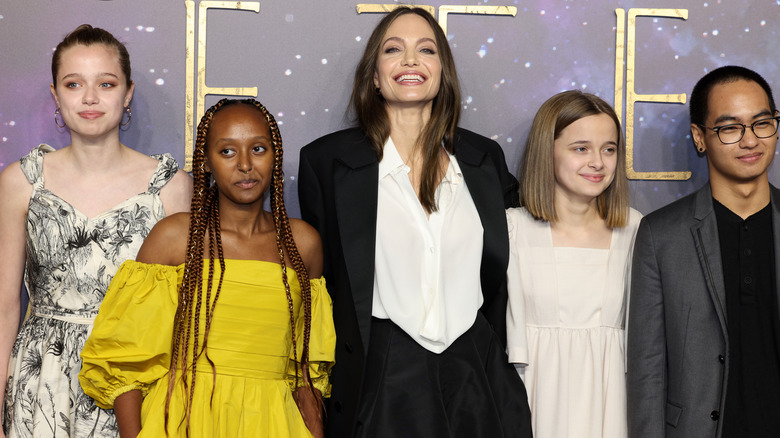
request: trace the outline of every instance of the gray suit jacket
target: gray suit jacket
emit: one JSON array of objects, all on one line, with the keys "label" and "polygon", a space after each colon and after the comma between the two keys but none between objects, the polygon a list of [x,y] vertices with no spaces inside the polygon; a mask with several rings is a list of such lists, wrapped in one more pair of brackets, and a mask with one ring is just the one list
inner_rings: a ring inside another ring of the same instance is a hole
[{"label": "gray suit jacket", "polygon": [[[709,184],[694,193],[644,217],[638,230],[633,258],[627,353],[627,390],[629,437],[634,438],[675,437],[720,437],[729,365],[729,350],[725,292],[718,231],[710,188]],[[771,197],[776,269],[780,271],[780,190],[771,186]],[[780,283],[775,289],[780,293]]]}]

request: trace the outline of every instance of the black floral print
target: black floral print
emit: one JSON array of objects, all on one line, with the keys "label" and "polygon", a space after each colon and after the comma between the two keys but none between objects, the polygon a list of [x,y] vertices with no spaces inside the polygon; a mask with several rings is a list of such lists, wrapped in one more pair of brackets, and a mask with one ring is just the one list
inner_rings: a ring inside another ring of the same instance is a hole
[{"label": "black floral print", "polygon": [[118,436],[118,429],[113,411],[98,408],[92,399],[82,392],[77,376],[81,368],[80,354],[111,279],[123,261],[133,259],[152,226],[165,215],[158,193],[179,169],[176,161],[168,154],[155,156],[160,162],[150,181],[147,190],[92,218],[88,218],[65,201],[45,188],[42,174],[43,156],[54,149],[47,145],[40,145],[21,160],[21,167],[33,187],[27,218],[27,259],[25,280],[30,296],[30,314],[23,324],[12,351],[5,397],[3,427],[7,437],[74,437],[105,438]]}]

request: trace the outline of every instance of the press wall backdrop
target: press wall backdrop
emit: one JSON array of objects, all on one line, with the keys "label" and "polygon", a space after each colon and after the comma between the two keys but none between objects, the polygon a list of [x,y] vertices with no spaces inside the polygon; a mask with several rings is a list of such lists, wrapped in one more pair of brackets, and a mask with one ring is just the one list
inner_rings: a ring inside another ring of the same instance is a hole
[{"label": "press wall backdrop", "polygon": [[[296,181],[299,148],[317,137],[351,125],[345,113],[354,69],[372,29],[386,10],[398,3],[361,3],[343,0],[270,0],[235,2],[167,0],[0,0],[0,169],[17,160],[40,142],[59,148],[68,145],[68,132],[54,125],[55,104],[49,92],[51,53],[61,38],[83,22],[107,29],[127,45],[131,57],[135,87],[132,122],[120,136],[124,143],[146,153],[172,152],[182,167],[188,166],[188,145],[192,145],[193,131],[203,110],[224,96],[256,95],[277,117],[284,140],[288,209],[292,216],[299,216]],[[698,77],[723,64],[741,64],[762,73],[780,95],[778,32],[780,28],[780,0],[571,0],[451,0],[416,3],[433,11],[449,37],[462,85],[462,126],[497,140],[505,150],[509,167],[516,170],[533,115],[544,100],[561,90],[578,89],[596,94],[618,107],[629,143],[632,205],[645,214],[697,189],[708,179],[705,158],[698,156],[691,144],[686,99]],[[772,183],[780,183],[777,164],[770,171]]]}]

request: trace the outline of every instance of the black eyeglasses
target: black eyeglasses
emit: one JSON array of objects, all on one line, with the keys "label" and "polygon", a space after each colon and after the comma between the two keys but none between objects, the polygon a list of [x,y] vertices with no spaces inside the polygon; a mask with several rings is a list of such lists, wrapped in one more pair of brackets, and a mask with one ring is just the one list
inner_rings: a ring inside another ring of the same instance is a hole
[{"label": "black eyeglasses", "polygon": [[748,126],[757,138],[767,138],[772,136],[778,131],[778,123],[780,120],[780,116],[776,116],[757,120],[753,124],[747,125],[738,123],[712,127],[708,127],[703,125],[699,125],[700,127],[714,131],[717,135],[720,141],[725,144],[731,144],[739,142],[743,137]]}]

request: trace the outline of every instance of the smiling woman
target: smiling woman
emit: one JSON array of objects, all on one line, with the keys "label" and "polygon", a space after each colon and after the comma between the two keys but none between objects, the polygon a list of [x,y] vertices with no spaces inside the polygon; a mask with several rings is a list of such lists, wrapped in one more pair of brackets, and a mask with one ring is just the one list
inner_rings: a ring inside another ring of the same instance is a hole
[{"label": "smiling woman", "polygon": [[335,437],[411,436],[530,437],[530,416],[524,385],[504,354],[506,298],[505,272],[508,259],[508,240],[504,207],[514,205],[516,181],[508,171],[501,148],[494,141],[457,127],[461,105],[457,75],[447,39],[435,19],[422,8],[399,7],[384,17],[372,33],[355,74],[351,105],[358,127],[328,135],[303,148],[300,159],[299,196],[303,218],[321,231],[327,260],[325,273],[334,295],[335,322],[339,336],[333,380],[333,395],[328,404],[328,435]]},{"label": "smiling woman", "polygon": [[[0,368],[0,384],[5,385],[5,412],[3,430],[8,437],[116,437],[117,427],[113,412],[97,408],[94,401],[83,393],[76,377],[82,365],[79,355],[111,279],[123,261],[134,257],[153,225],[165,215],[187,210],[191,181],[170,155],[147,157],[120,143],[119,127],[125,113],[130,118],[129,106],[134,92],[128,52],[108,31],[83,24],[58,44],[52,59],[52,83],[49,87],[56,103],[55,123],[70,130],[71,144],[58,150],[42,144],[0,174],[0,302],[0,362],[9,366]],[[29,315],[13,343],[18,325],[19,291],[23,278],[30,294]]]}]

